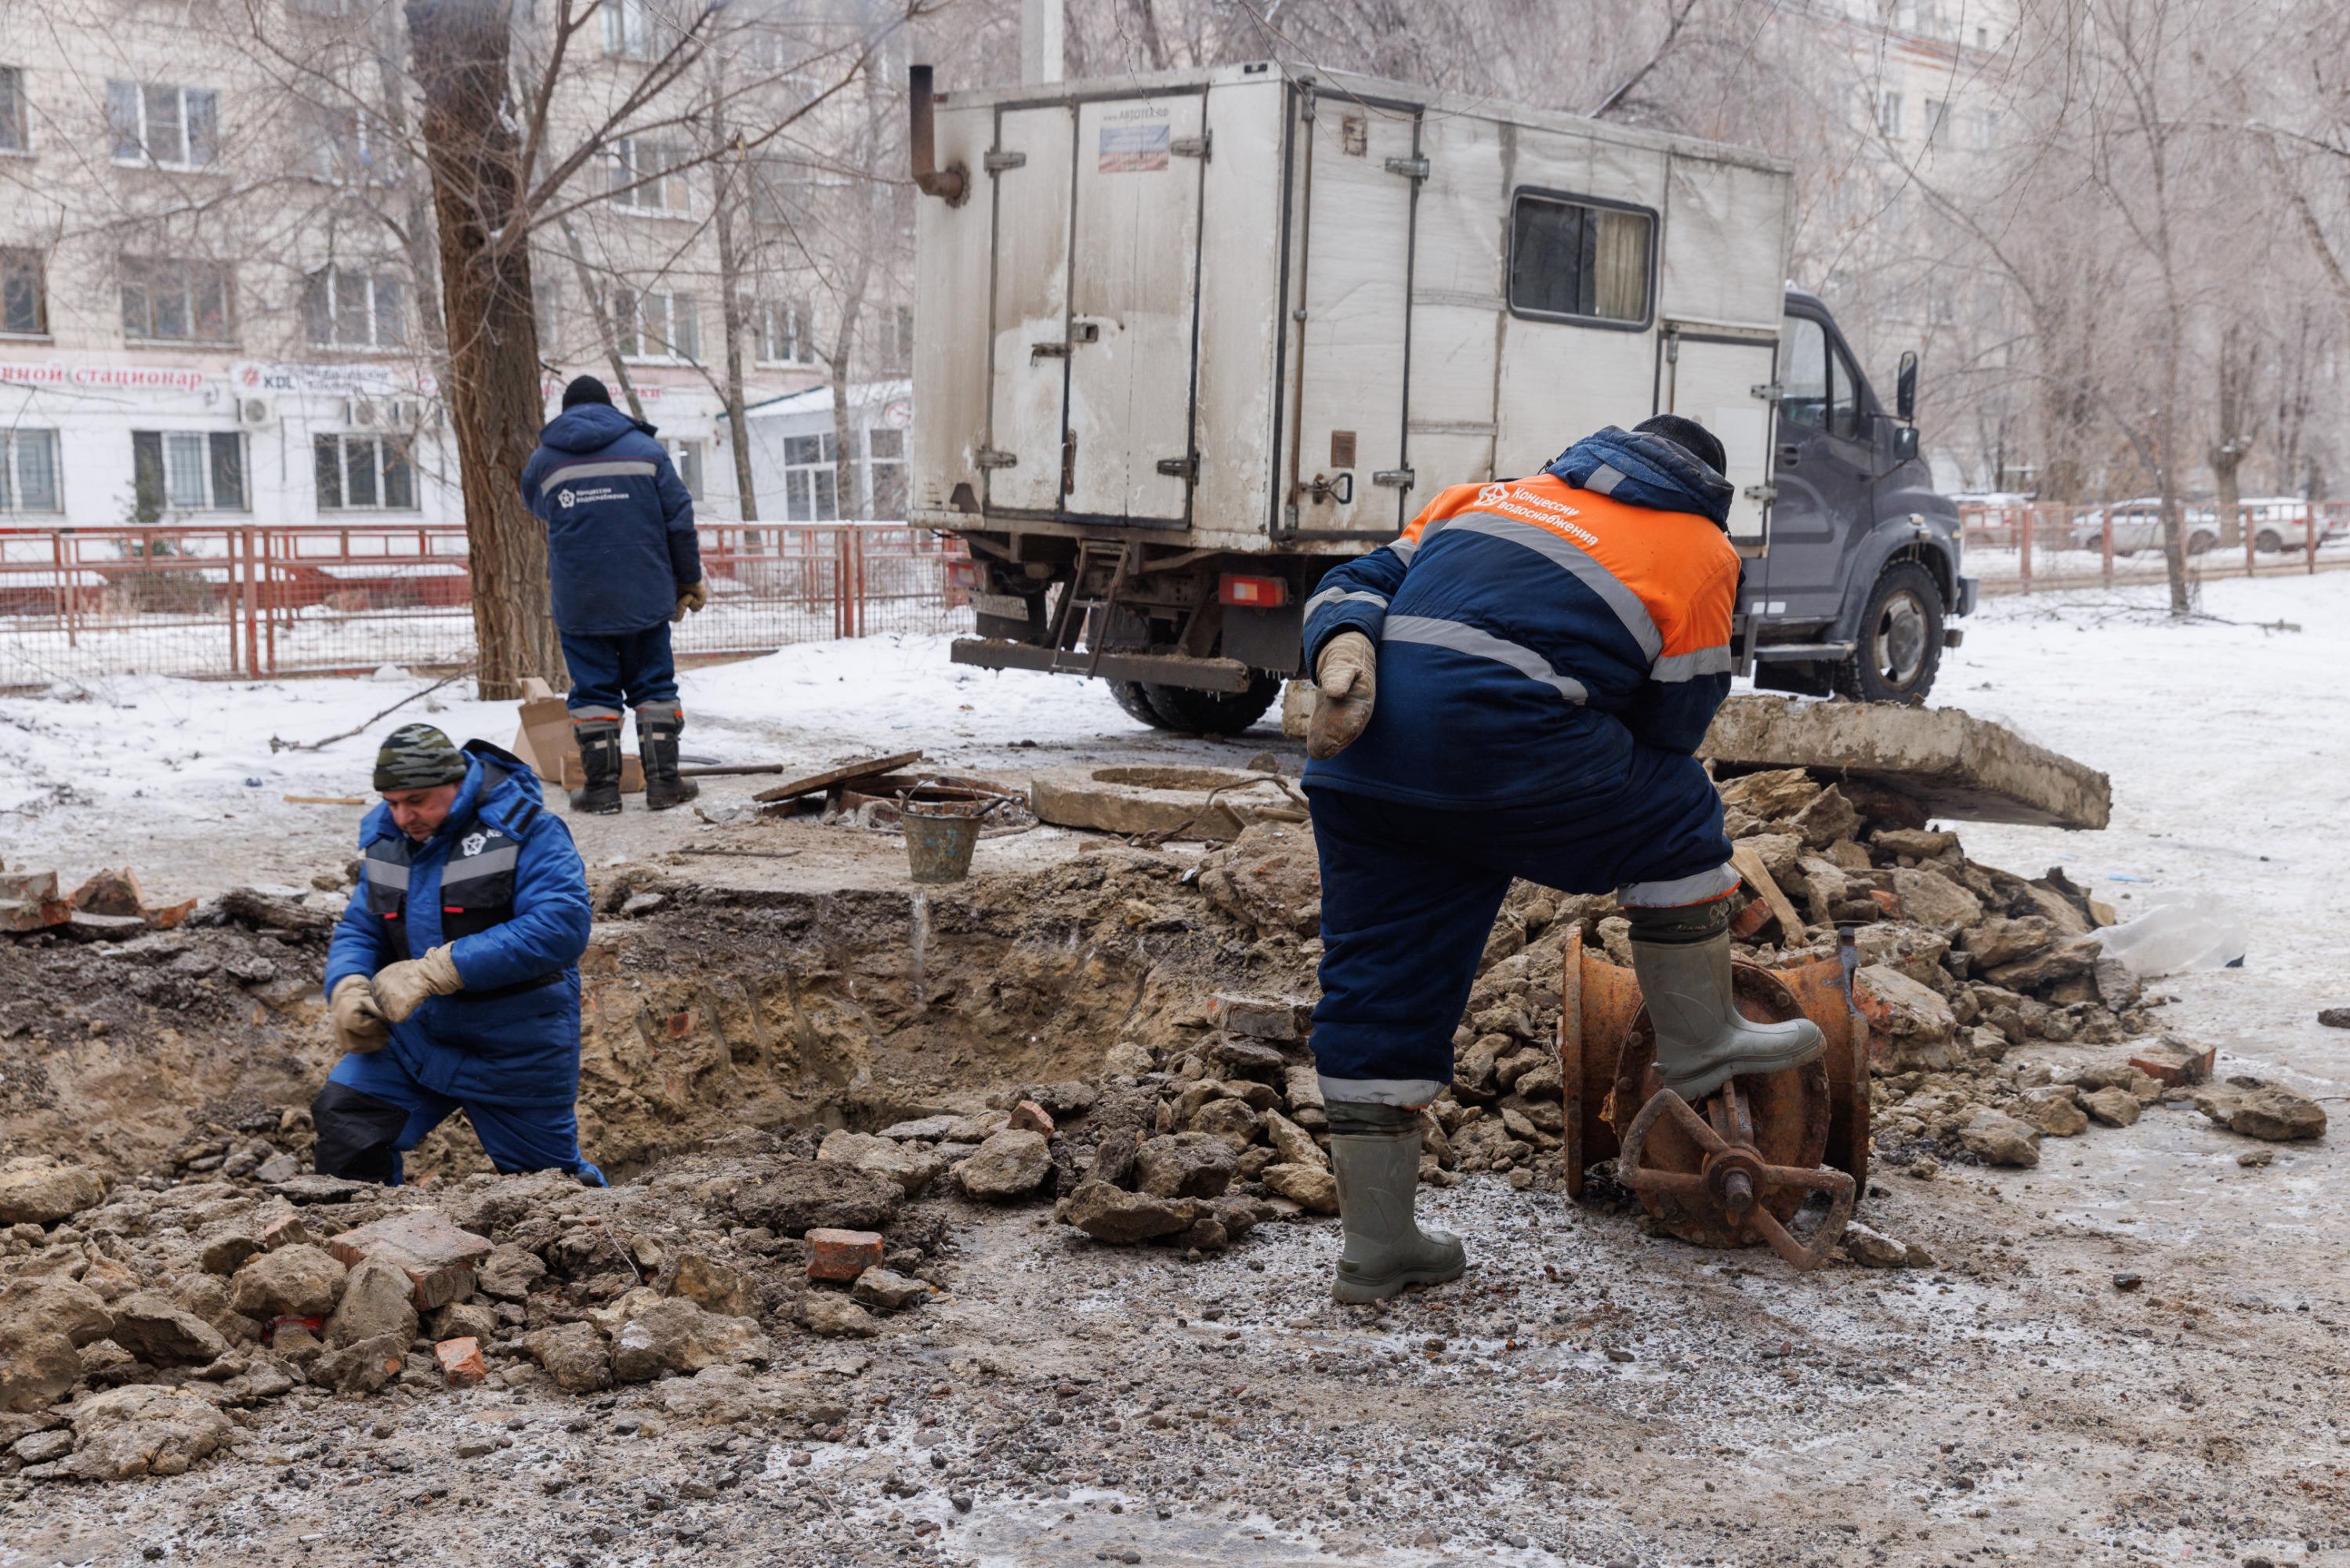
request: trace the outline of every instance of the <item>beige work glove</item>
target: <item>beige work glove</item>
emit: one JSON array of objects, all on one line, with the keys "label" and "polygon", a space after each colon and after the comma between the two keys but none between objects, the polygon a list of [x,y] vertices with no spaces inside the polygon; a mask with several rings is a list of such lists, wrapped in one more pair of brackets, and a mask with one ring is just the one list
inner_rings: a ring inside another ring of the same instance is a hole
[{"label": "beige work glove", "polygon": [[680,591],[671,620],[673,624],[683,621],[688,613],[701,611],[708,603],[708,594],[705,582],[699,579]]},{"label": "beige work glove", "polygon": [[1308,731],[1308,754],[1316,761],[1333,757],[1360,736],[1372,713],[1376,682],[1376,649],[1368,636],[1351,629],[1334,636],[1324,647],[1315,666],[1316,699]]},{"label": "beige work glove", "polygon": [[354,974],[342,978],[329,994],[330,1022],[341,1048],[348,1053],[365,1054],[381,1048],[388,1037],[388,1026],[368,977]]},{"label": "beige work glove", "polygon": [[446,943],[430,950],[422,958],[392,963],[376,974],[372,982],[375,998],[383,1016],[394,1023],[405,1020],[432,997],[453,993],[463,989],[463,982]]}]

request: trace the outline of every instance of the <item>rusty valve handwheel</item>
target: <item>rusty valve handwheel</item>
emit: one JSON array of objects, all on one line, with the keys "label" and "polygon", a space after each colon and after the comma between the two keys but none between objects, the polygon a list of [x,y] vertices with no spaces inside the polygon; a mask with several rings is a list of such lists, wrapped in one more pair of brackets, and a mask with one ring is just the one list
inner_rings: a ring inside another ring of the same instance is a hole
[{"label": "rusty valve handwheel", "polygon": [[[1857,1194],[1854,1178],[1841,1170],[1768,1165],[1757,1151],[1749,1109],[1732,1079],[1705,1102],[1711,1120],[1701,1116],[1679,1094],[1662,1087],[1652,1096],[1623,1134],[1618,1162],[1619,1182],[1638,1191],[1713,1207],[1733,1229],[1759,1233],[1780,1256],[1800,1272],[1816,1270],[1843,1234]],[[1705,1155],[1700,1171],[1691,1173],[1644,1168],[1640,1159],[1648,1134],[1659,1118],[1668,1114]],[[1772,1191],[1788,1188],[1829,1193],[1832,1207],[1808,1245],[1798,1241],[1763,1201]]]}]

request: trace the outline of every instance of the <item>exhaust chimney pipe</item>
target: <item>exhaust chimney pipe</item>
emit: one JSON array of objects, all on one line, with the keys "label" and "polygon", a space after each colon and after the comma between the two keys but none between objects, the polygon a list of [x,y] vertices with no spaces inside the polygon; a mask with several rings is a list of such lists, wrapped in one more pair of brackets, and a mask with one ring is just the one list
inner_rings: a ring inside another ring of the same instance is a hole
[{"label": "exhaust chimney pipe", "polygon": [[969,194],[968,170],[959,162],[942,170],[936,166],[935,157],[932,67],[928,65],[911,65],[909,73],[910,121],[910,150],[913,182],[923,194],[942,198],[950,207],[960,206]]}]

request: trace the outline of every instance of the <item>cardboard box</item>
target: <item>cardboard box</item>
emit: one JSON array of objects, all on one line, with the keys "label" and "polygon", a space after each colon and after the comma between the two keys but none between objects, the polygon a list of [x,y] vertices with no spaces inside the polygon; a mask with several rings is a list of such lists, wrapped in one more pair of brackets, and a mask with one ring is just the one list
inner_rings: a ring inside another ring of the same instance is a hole
[{"label": "cardboard box", "polygon": [[[534,677],[524,680],[525,695],[518,706],[519,729],[511,749],[543,782],[571,789],[584,786],[584,771],[565,699],[554,693],[545,681]],[[641,793],[644,787],[640,760],[633,753],[623,752],[621,787],[624,793]]]}]

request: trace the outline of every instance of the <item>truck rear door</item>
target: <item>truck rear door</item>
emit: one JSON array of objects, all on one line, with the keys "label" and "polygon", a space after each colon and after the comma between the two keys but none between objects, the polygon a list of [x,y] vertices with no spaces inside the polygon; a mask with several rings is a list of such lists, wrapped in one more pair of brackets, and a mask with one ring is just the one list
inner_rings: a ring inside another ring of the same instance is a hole
[{"label": "truck rear door", "polygon": [[1181,527],[1190,522],[1205,89],[1191,91],[1003,110],[991,164],[996,189],[989,453],[989,508],[1095,523]]},{"label": "truck rear door", "polygon": [[1421,106],[1305,90],[1296,92],[1292,109],[1290,192],[1292,216],[1281,449],[1280,532],[1390,540],[1412,513],[1406,431],[1415,216]]}]

